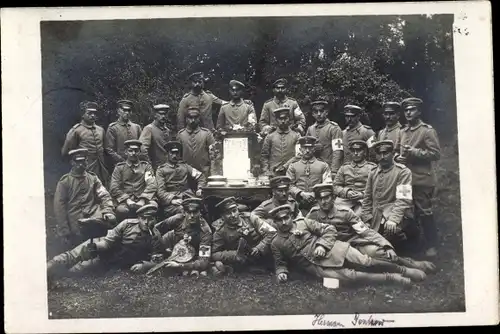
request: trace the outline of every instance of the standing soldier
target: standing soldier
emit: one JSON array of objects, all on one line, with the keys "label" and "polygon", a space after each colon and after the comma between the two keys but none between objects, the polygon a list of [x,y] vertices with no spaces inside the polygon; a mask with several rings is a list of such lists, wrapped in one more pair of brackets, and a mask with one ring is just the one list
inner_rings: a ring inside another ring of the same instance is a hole
[{"label": "standing soldier", "polygon": [[104,157],[104,142],[105,132],[103,128],[95,124],[97,118],[98,108],[97,103],[85,101],[80,104],[81,113],[83,113],[81,122],[73,126],[67,135],[63,146],[61,152],[64,157],[68,155],[69,151],[81,148],[88,149],[88,164],[87,169],[96,174],[102,183],[107,187],[109,180],[109,173],[106,167]]},{"label": "standing soldier", "polygon": [[110,189],[110,193],[117,204],[116,212],[118,221],[128,218],[133,218],[137,209],[151,202],[157,190],[157,186],[154,173],[152,166],[148,162],[139,160],[140,148],[142,143],[138,140],[129,140],[124,142],[125,152],[127,159],[125,162],[121,162],[116,165],[112,175]]},{"label": "standing soldier", "polygon": [[391,140],[376,142],[373,147],[378,163],[377,168],[371,170],[368,178],[362,203],[361,218],[367,224],[374,230],[378,232],[393,244],[396,250],[400,249],[409,248],[418,242],[419,232],[419,228],[413,218],[412,183],[412,173],[406,166],[394,162],[394,145]]},{"label": "standing soldier", "polygon": [[396,154],[400,153],[401,131],[402,127],[399,121],[401,105],[397,102],[386,102],[383,106],[383,110],[382,114],[385,122],[385,128],[381,129],[376,137],[376,141],[386,140],[390,140],[394,141]]},{"label": "standing soldier", "polygon": [[434,221],[432,205],[437,180],[431,163],[440,159],[440,147],[437,133],[433,127],[421,121],[421,114],[420,107],[423,102],[417,98],[410,98],[403,101],[402,105],[408,124],[401,132],[401,153],[397,161],[405,164],[412,171],[413,196],[415,207],[415,213],[422,226],[427,245],[426,254],[429,258],[437,255],[436,249],[438,241],[437,228]]},{"label": "standing soldier", "polygon": [[211,174],[211,166],[212,160],[210,157],[210,150],[215,143],[214,135],[207,129],[200,126],[200,111],[198,107],[190,107],[187,111],[186,121],[187,125],[186,128],[180,130],[177,135],[177,139],[182,145],[183,158],[184,162],[201,171],[207,179]]},{"label": "standing soldier", "polygon": [[190,92],[185,94],[179,104],[177,116],[177,123],[178,129],[183,129],[185,125],[188,107],[197,107],[200,109],[201,119],[201,126],[213,131],[214,129],[212,106],[214,102],[221,105],[227,102],[219,98],[207,90],[208,91],[203,90],[204,86],[204,74],[200,72],[197,72],[190,75],[188,79],[191,83],[191,87]]},{"label": "standing soldier", "polygon": [[156,226],[160,232],[167,231],[163,236],[165,247],[169,250],[173,250],[175,245],[187,236],[190,244],[198,254],[197,258],[187,263],[168,262],[165,268],[171,268],[182,271],[191,271],[191,274],[197,274],[205,272],[208,268],[211,256],[212,234],[210,227],[201,214],[202,200],[198,198],[189,198],[182,201],[183,212],[170,217],[158,223]]},{"label": "standing soldier", "polygon": [[273,85],[273,89],[274,97],[264,103],[259,122],[261,132],[264,136],[271,132],[272,128],[276,128],[277,124],[273,112],[276,108],[288,107],[290,111],[290,119],[293,129],[303,135],[306,127],[306,119],[296,100],[286,96],[287,86],[287,79],[277,79]]},{"label": "standing soldier", "polygon": [[364,196],[365,188],[370,171],[376,167],[376,164],[366,160],[368,153],[368,149],[367,142],[360,140],[355,140],[350,142],[349,149],[352,154],[352,161],[342,165],[334,179],[333,183],[334,187],[334,192],[337,197],[335,204],[340,207],[348,208],[352,210],[357,214],[360,214],[362,200]]},{"label": "standing soldier", "polygon": [[224,130],[232,129],[240,127],[253,131],[257,122],[256,116],[253,104],[248,103],[242,99],[242,95],[245,85],[239,81],[231,80],[229,84],[230,86],[229,92],[232,100],[222,105],[217,120],[217,129]]},{"label": "standing soldier", "polygon": [[263,173],[270,176],[279,175],[284,175],[286,172],[285,164],[298,153],[298,141],[300,137],[300,134],[290,128],[290,110],[287,106],[282,108],[278,108],[273,111],[277,125],[277,129],[265,137],[261,151],[261,162]]},{"label": "standing soldier", "polygon": [[318,139],[319,146],[321,147],[320,154],[320,158],[330,166],[332,177],[333,178],[342,164],[344,156],[342,141],[343,137],[342,132],[338,124],[332,121],[328,120],[328,111],[327,107],[328,103],[325,101],[314,101],[312,104],[312,114],[316,121],[316,123],[309,127],[306,133],[307,136],[312,136]]},{"label": "standing soldier", "polygon": [[332,183],[330,168],[327,163],[320,161],[313,156],[314,148],[317,142],[315,137],[306,136],[300,138],[299,141],[301,153],[301,159],[298,161],[291,164],[288,168],[287,175],[291,180],[290,192],[294,198],[299,204],[300,208],[306,212],[308,212],[313,205],[315,200],[312,188],[315,184],[324,183]]},{"label": "standing soldier", "polygon": [[145,160],[149,161],[155,170],[166,161],[167,152],[165,150],[165,144],[171,140],[171,130],[166,126],[168,114],[170,110],[170,106],[165,104],[158,104],[153,107],[154,111],[154,121],[148,125],[144,127],[139,139],[142,143],[142,152]]},{"label": "standing soldier", "polygon": [[346,122],[347,127],[343,131],[344,159],[344,163],[352,161],[352,155],[349,149],[349,143],[354,140],[362,140],[367,142],[370,149],[375,133],[370,126],[365,125],[360,122],[360,118],[362,110],[362,108],[358,106],[352,105],[346,105],[344,108],[344,114]]},{"label": "standing soldier", "polygon": [[88,151],[85,149],[77,149],[69,152],[72,167],[70,173],[63,175],[57,185],[54,197],[54,212],[56,220],[61,230],[59,234],[62,237],[73,246],[91,237],[105,235],[108,229],[114,227],[116,220],[113,210],[114,209],[112,199],[110,195],[97,176],[93,172],[86,171]]},{"label": "standing soldier", "polygon": [[276,207],[281,205],[288,204],[292,207],[294,219],[303,215],[302,214],[295,200],[291,197],[290,193],[290,189],[291,179],[287,176],[276,176],[270,180],[270,186],[272,193],[272,198],[269,199],[263,202],[256,208],[250,213],[256,216],[261,219],[266,220],[269,224],[273,225],[274,223],[271,216],[269,214],[270,211]]},{"label": "standing soldier", "polygon": [[[201,187],[206,184],[206,179],[202,172],[183,162],[181,158],[182,154],[182,144],[172,140],[165,145],[165,150],[167,153],[167,162],[160,166],[156,172],[156,179],[158,187],[157,194],[164,212],[166,218],[178,213],[182,213],[182,200],[191,197],[197,197],[201,196]],[[190,188],[194,185],[197,188],[196,193]]]},{"label": "standing soldier", "polygon": [[213,226],[215,230],[213,237],[212,252],[212,259],[215,263],[214,274],[219,274],[236,269],[242,269],[246,266],[259,263],[263,264],[263,260],[270,255],[269,248],[270,243],[276,231],[272,226],[259,218],[248,213],[240,213],[234,197],[230,197],[223,200],[216,205],[216,208],[220,210],[222,217],[214,222]]},{"label": "standing soldier", "polygon": [[118,120],[110,124],[106,132],[105,143],[105,149],[107,153],[111,158],[113,162],[113,166],[120,162],[127,160],[125,141],[130,140],[135,140],[139,139],[142,130],[140,125],[132,122],[130,119],[130,115],[133,111],[133,103],[128,100],[120,100],[118,103],[118,107],[117,111],[118,115]]}]

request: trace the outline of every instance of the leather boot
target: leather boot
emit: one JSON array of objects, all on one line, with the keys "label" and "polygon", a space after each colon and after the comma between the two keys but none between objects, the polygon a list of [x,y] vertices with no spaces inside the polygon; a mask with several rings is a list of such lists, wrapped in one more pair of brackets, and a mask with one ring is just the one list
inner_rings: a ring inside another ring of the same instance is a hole
[{"label": "leather boot", "polygon": [[356,272],[356,278],[357,280],[365,282],[369,284],[380,284],[393,283],[404,286],[410,286],[413,284],[409,278],[404,277],[400,274],[394,273],[374,273]]},{"label": "leather boot", "polygon": [[436,248],[438,243],[438,239],[437,228],[434,219],[434,215],[420,215],[420,220],[422,227],[425,239],[426,245],[425,249],[426,249],[425,255],[428,257],[433,257],[437,256],[437,250]]},{"label": "leather boot", "polygon": [[406,267],[411,268],[417,269],[421,270],[426,273],[433,273],[436,271],[436,267],[432,262],[428,261],[417,261],[407,257],[398,257],[397,262],[399,264]]},{"label": "leather boot", "polygon": [[372,267],[378,269],[385,272],[394,273],[398,273],[415,281],[422,281],[426,279],[426,275],[423,271],[418,269],[405,267],[388,261],[377,259],[372,258]]}]

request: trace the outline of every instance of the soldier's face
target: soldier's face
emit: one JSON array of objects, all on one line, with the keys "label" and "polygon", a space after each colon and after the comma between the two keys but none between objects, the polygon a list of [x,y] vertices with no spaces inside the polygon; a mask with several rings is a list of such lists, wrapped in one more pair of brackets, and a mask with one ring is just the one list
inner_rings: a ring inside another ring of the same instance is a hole
[{"label": "soldier's face", "polygon": [[96,111],[92,110],[86,110],[82,117],[82,118],[84,121],[84,122],[92,124],[96,122],[97,118],[97,114]]},{"label": "soldier's face", "polygon": [[239,211],[237,207],[237,206],[230,209],[224,211],[224,212],[222,215],[223,220],[228,223],[233,224],[237,222],[239,217]]},{"label": "soldier's face", "polygon": [[360,117],[360,116],[356,114],[346,114],[345,117],[346,124],[351,127],[355,126],[359,121]]},{"label": "soldier's face", "polygon": [[169,151],[168,154],[168,158],[169,162],[174,163],[178,163],[176,162],[180,161],[180,151]]},{"label": "soldier's face", "polygon": [[118,108],[118,115],[122,120],[127,121],[130,119],[131,110],[130,109],[126,109]]},{"label": "soldier's face", "polygon": [[417,107],[416,107],[413,106],[406,109],[405,110],[405,117],[409,123],[416,120],[419,119],[421,114]]},{"label": "soldier's face", "polygon": [[167,119],[167,112],[163,111],[159,111],[161,112],[156,112],[155,116],[155,120],[156,120],[161,124],[165,124]]},{"label": "soldier's face", "polygon": [[139,223],[139,227],[140,227],[142,231],[147,231],[148,229],[152,229],[156,223],[156,217],[151,215],[147,215],[149,216],[140,216],[138,217]]},{"label": "soldier's face", "polygon": [[329,211],[333,208],[334,198],[332,194],[329,195],[323,196],[322,196],[319,198],[317,198],[317,201],[321,209],[325,211]]},{"label": "soldier's face", "polygon": [[188,114],[186,118],[186,120],[187,126],[188,126],[193,129],[197,128],[199,126],[200,122],[200,118],[198,114]]},{"label": "soldier's face", "polygon": [[273,92],[275,96],[282,97],[286,94],[286,87],[281,85],[280,85],[273,87]]},{"label": "soldier's face", "polygon": [[186,220],[191,224],[195,224],[199,223],[199,219],[200,221],[201,214],[200,210],[192,208],[187,208],[185,209],[184,209]]},{"label": "soldier's face", "polygon": [[387,110],[383,112],[383,117],[386,124],[389,127],[394,125],[397,123],[399,118],[399,114],[395,111],[389,110]]},{"label": "soldier's face", "polygon": [[364,148],[354,147],[352,149],[351,147],[352,158],[354,162],[358,163],[364,161],[366,157],[366,151]]},{"label": "soldier's face", "polygon": [[80,173],[82,173],[86,170],[88,162],[86,157],[83,159],[81,158],[77,160],[73,159],[71,163],[74,170]]},{"label": "soldier's face", "polygon": [[274,218],[274,221],[278,229],[283,232],[287,232],[291,230],[293,226],[293,221],[292,217],[290,213],[288,213],[283,216],[278,218]]},{"label": "soldier's face", "polygon": [[322,123],[327,119],[328,113],[323,106],[313,106],[312,113],[312,115],[314,118],[318,123]]},{"label": "soldier's face", "polygon": [[302,154],[305,159],[311,159],[313,157],[314,151],[314,147],[312,146],[302,146],[301,148]]},{"label": "soldier's face", "polygon": [[285,130],[289,127],[290,123],[290,119],[288,115],[286,116],[281,116],[278,118],[277,119],[277,124],[280,129]]},{"label": "soldier's face", "polygon": [[204,81],[201,79],[195,79],[197,80],[192,80],[191,85],[191,87],[195,90],[199,90],[203,89],[204,85]]},{"label": "soldier's face", "polygon": [[394,154],[393,150],[389,147],[382,146],[376,150],[376,158],[379,164],[382,168],[387,168],[391,166],[392,166],[393,162]]},{"label": "soldier's face", "polygon": [[236,87],[231,87],[230,88],[229,92],[232,99],[240,99],[242,95],[242,91],[240,87]]},{"label": "soldier's face", "polygon": [[289,192],[289,187],[285,187],[287,188],[275,188],[271,191],[273,192],[273,196],[278,202],[283,203],[287,201],[288,200]]},{"label": "soldier's face", "polygon": [[135,162],[138,161],[138,157],[140,152],[140,149],[137,147],[130,147],[126,149],[126,154],[128,158],[128,160]]}]

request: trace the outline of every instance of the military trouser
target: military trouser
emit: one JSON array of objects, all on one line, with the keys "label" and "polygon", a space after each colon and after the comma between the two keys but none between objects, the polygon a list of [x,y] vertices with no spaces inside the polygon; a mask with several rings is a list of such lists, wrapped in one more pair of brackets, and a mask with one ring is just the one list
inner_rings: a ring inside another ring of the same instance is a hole
[{"label": "military trouser", "polygon": [[415,209],[415,213],[418,220],[422,227],[423,232],[427,247],[436,247],[438,242],[438,233],[434,218],[432,204],[433,204],[434,194],[435,187],[421,186],[413,185],[413,198]]},{"label": "military trouser", "polygon": [[395,250],[399,252],[411,252],[415,251],[419,244],[420,240],[420,228],[417,220],[413,218],[408,217],[404,217],[401,222],[397,225],[395,234],[389,234],[385,227],[385,223],[381,224],[378,232],[385,238],[393,245]]},{"label": "military trouser", "polygon": [[335,207],[342,208],[347,208],[352,210],[355,214],[359,216],[361,215],[361,211],[362,205],[361,200],[352,200],[339,197],[338,196],[335,200]]},{"label": "military trouser", "polygon": [[110,174],[105,164],[104,156],[100,154],[89,154],[88,161],[87,170],[92,172],[97,175],[99,179],[105,188],[109,189],[110,179]]},{"label": "military trouser", "polygon": [[239,257],[236,250],[230,250],[218,252],[213,254],[212,259],[214,261],[221,261],[225,265],[231,266],[235,271],[245,271],[250,268],[261,267],[265,269],[272,270],[274,267],[274,260],[271,252],[269,247],[267,247],[263,254],[260,254],[256,256],[250,256],[249,254]]}]

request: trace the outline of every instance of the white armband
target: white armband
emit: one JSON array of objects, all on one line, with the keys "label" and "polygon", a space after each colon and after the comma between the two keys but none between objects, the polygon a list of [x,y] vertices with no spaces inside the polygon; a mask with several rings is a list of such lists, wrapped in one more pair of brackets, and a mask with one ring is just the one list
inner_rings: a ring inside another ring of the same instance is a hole
[{"label": "white armband", "polygon": [[412,186],[407,184],[402,184],[404,185],[398,185],[396,188],[396,199],[401,199],[412,200]]}]

